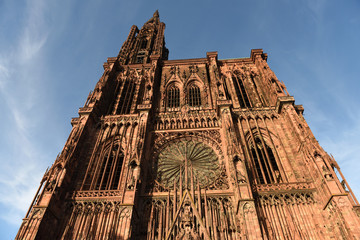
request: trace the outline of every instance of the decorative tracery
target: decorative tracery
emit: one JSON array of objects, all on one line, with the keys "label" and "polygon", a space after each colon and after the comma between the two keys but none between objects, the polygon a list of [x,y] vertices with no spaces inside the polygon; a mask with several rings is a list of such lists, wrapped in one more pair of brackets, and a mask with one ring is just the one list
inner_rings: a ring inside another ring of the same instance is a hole
[{"label": "decorative tracery", "polygon": [[258,197],[256,202],[258,206],[258,213],[261,219],[260,223],[264,230],[263,234],[269,238],[274,235],[281,239],[320,239],[323,237],[323,233],[319,232],[316,227],[309,227],[312,226],[316,226],[315,222],[319,220],[314,219],[314,213],[313,209],[316,203],[312,191],[304,190],[298,190],[294,192],[290,192],[279,194],[280,193],[260,194]]},{"label": "decorative tracery", "polygon": [[141,40],[140,50],[141,49],[146,49],[148,44],[148,40],[145,38]]},{"label": "decorative tracery", "polygon": [[247,108],[251,107],[250,101],[249,100],[248,95],[244,86],[243,80],[241,76],[239,75],[233,75],[232,78],[234,86],[239,103],[241,108]]},{"label": "decorative tracery", "polygon": [[142,208],[140,212],[142,216],[135,237],[137,239],[169,239],[173,240],[180,239],[240,239],[240,235],[241,227],[234,211],[233,200],[230,196],[214,197],[210,197],[196,192],[195,196],[185,191],[184,195],[175,197],[147,199],[142,204]]},{"label": "decorative tracery", "polygon": [[264,140],[259,137],[255,137],[254,140],[250,144],[252,159],[255,169],[255,176],[254,176],[259,184],[264,184],[277,183],[281,181],[281,177],[279,169],[272,150],[265,142]]},{"label": "decorative tracery", "polygon": [[84,190],[117,190],[119,186],[119,182],[123,163],[124,156],[120,148],[118,143],[110,147],[100,155],[93,167],[88,173],[86,177],[86,181],[84,186]]},{"label": "decorative tracery", "polygon": [[115,114],[130,114],[131,107],[132,105],[135,92],[136,85],[134,81],[132,80],[126,79],[119,95],[116,102],[114,112],[115,110]]},{"label": "decorative tracery", "polygon": [[114,201],[99,202],[87,201],[82,201],[80,202],[73,202],[70,207],[71,215],[68,223],[62,235],[61,239],[108,239],[120,240],[121,239],[128,239],[127,234],[122,230],[130,226],[131,208],[124,206],[122,206],[120,202]]},{"label": "decorative tracery", "polygon": [[200,106],[201,106],[201,93],[200,89],[197,85],[193,84],[191,84],[188,88],[188,102],[189,106],[193,107]]},{"label": "decorative tracery", "polygon": [[164,148],[159,154],[157,168],[157,181],[166,188],[173,188],[174,184],[180,184],[185,187],[190,186],[191,182],[198,182],[202,188],[203,187],[213,183],[221,174],[218,157],[212,149],[206,145],[200,142],[183,140],[183,141],[176,142]]},{"label": "decorative tracery", "polygon": [[180,105],[180,92],[179,88],[173,85],[174,86],[169,87],[167,93],[167,106],[170,108],[178,108]]}]

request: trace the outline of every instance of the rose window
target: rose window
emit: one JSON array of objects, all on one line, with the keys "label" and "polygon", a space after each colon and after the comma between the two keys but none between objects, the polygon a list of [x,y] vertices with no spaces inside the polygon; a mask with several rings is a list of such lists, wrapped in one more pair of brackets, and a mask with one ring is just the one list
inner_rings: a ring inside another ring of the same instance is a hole
[{"label": "rose window", "polygon": [[200,187],[204,187],[211,184],[219,177],[221,172],[218,158],[213,149],[203,143],[194,141],[187,141],[183,141],[175,142],[163,149],[160,153],[158,158],[157,173],[157,182],[165,188],[173,188],[175,183],[178,187],[180,184],[180,180],[183,187],[185,188],[189,187],[192,180],[195,186],[199,183]]}]

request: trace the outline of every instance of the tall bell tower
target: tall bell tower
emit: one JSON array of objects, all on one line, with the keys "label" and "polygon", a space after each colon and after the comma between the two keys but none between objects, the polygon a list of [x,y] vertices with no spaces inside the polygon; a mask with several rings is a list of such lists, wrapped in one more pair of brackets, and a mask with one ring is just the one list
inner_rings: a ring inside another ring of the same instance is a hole
[{"label": "tall bell tower", "polygon": [[295,104],[295,100],[288,92],[283,82],[279,81],[267,64],[267,55],[260,49],[253,49],[249,58],[219,60],[217,52],[208,52],[204,58],[176,60],[168,60],[169,51],[165,46],[164,33],[165,27],[156,11],[140,30],[133,26],[117,57],[108,58],[104,65],[104,73],[79,111],[79,116],[71,120],[72,128],[70,135],[62,151],[45,174],[15,239],[215,239],[360,239],[360,206],[334,158],[326,153],[317,142],[303,116],[304,107]]}]

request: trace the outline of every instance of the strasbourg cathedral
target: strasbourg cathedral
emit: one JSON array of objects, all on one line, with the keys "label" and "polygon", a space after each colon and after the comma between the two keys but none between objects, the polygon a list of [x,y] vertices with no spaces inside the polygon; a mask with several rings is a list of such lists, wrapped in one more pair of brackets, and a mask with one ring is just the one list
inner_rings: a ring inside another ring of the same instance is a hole
[{"label": "strasbourg cathedral", "polygon": [[117,57],[108,58],[104,66],[104,73],[79,111],[79,117],[71,119],[72,131],[62,151],[45,174],[15,239],[116,239],[155,240],[206,239],[211,240],[274,239],[360,239],[360,206],[334,158],[325,152],[315,138],[304,118],[302,105],[297,105],[283,83],[279,81],[267,64],[267,54],[260,49],[252,49],[249,58],[219,60],[217,52],[208,52],[204,58],[177,60],[168,60],[169,51],[165,46],[164,34],[165,24],[161,22],[157,10],[140,30],[133,26]]}]

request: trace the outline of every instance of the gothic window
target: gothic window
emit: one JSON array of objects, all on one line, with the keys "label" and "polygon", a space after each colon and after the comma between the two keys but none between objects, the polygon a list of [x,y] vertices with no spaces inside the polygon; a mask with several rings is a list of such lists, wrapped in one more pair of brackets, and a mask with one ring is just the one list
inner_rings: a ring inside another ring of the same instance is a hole
[{"label": "gothic window", "polygon": [[244,86],[242,78],[238,75],[237,76],[233,76],[232,78],[234,85],[237,97],[241,108],[247,108],[251,107],[251,105],[246,91]]},{"label": "gothic window", "polygon": [[251,152],[253,163],[255,178],[258,184],[266,184],[277,183],[281,181],[281,178],[278,166],[275,159],[272,149],[264,142],[257,136],[255,139],[255,144],[251,144]]},{"label": "gothic window", "polygon": [[231,99],[228,89],[226,82],[223,83],[225,93],[226,99]]},{"label": "gothic window", "polygon": [[145,58],[145,52],[139,52],[137,55],[136,59],[136,63],[143,63]]},{"label": "gothic window", "polygon": [[180,93],[179,88],[176,87],[176,86],[171,86],[168,90],[167,92],[167,96],[168,104],[167,104],[169,108],[176,108],[180,106]]},{"label": "gothic window", "polygon": [[142,56],[137,56],[136,61],[136,63],[143,63],[144,57]]},{"label": "gothic window", "polygon": [[127,79],[124,84],[120,97],[117,107],[116,114],[130,114],[131,107],[133,102],[134,92],[135,94],[135,89],[136,83],[135,85],[134,81],[130,80]]},{"label": "gothic window", "polygon": [[99,160],[94,172],[98,171],[94,178],[94,182],[96,183],[95,188],[97,190],[116,190],[118,187],[123,161],[123,153],[119,149],[119,145],[115,145],[112,150],[109,149]]},{"label": "gothic window", "polygon": [[196,106],[200,106],[201,104],[201,94],[200,89],[197,85],[193,84],[188,87],[188,98],[189,106],[195,107]]},{"label": "gothic window", "polygon": [[140,49],[146,49],[148,41],[146,40],[148,39],[143,39],[141,42]]}]

